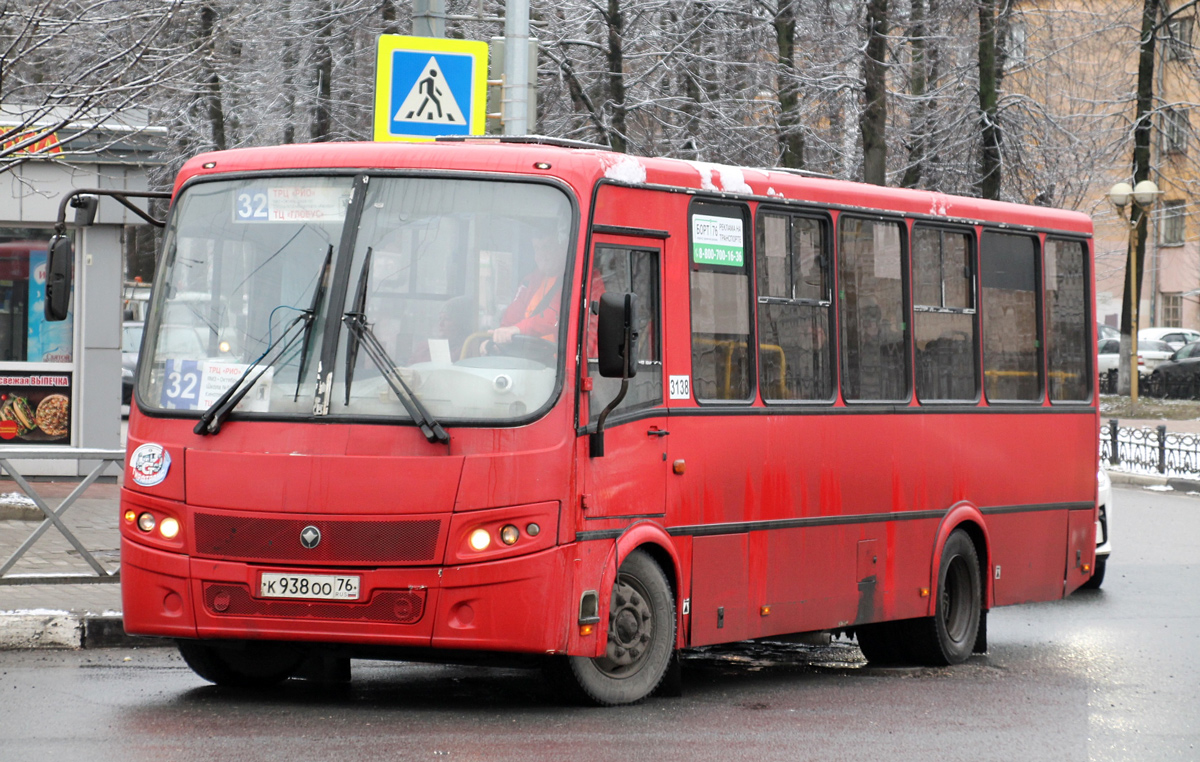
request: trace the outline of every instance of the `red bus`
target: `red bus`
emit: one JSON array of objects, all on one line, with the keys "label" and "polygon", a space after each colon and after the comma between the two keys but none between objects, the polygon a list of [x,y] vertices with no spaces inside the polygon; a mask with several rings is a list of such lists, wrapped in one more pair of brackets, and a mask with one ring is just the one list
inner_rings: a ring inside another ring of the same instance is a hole
[{"label": "red bus", "polygon": [[273,683],[315,667],[346,676],[350,657],[537,661],[583,698],[606,706],[641,700],[677,677],[678,649],[809,631],[854,632],[869,661],[953,665],[986,648],[986,612],[994,606],[1061,598],[1090,579],[1095,551],[1097,445],[1091,221],[1084,214],[771,171],[622,155],[556,140],[477,140],[410,145],[340,144],[277,147],[201,154],[178,176],[141,353],[124,488],[121,555],[125,629],[134,634],[175,638],[188,664],[204,679],[234,685]]}]

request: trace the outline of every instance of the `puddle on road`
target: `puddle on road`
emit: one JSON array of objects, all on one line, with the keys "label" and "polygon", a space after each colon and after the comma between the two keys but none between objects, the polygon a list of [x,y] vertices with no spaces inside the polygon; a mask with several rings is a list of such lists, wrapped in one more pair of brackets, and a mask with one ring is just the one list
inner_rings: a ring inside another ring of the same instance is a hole
[{"label": "puddle on road", "polygon": [[829,669],[834,670],[859,669],[867,666],[866,659],[854,641],[846,638],[837,638],[825,644],[819,644],[773,640],[748,641],[689,649],[680,653],[683,664],[693,666],[734,666],[751,671],[773,668]]}]

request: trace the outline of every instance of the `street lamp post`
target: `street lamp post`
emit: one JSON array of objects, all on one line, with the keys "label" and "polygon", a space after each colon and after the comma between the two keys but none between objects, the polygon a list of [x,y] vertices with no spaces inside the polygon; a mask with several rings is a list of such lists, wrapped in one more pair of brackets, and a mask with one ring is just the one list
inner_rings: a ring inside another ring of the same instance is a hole
[{"label": "street lamp post", "polygon": [[[1137,255],[1137,228],[1141,221],[1146,218],[1157,199],[1160,192],[1156,184],[1150,180],[1142,180],[1132,187],[1127,183],[1121,182],[1114,184],[1109,193],[1109,200],[1118,210],[1121,218],[1127,226],[1130,255],[1130,264],[1129,273],[1131,298],[1130,303],[1131,346],[1130,353],[1130,387],[1131,405],[1136,405],[1138,400],[1138,314],[1140,298],[1137,275],[1138,262]],[[1138,207],[1141,213],[1135,222],[1132,206]],[[1126,214],[1126,206],[1131,207]]]}]

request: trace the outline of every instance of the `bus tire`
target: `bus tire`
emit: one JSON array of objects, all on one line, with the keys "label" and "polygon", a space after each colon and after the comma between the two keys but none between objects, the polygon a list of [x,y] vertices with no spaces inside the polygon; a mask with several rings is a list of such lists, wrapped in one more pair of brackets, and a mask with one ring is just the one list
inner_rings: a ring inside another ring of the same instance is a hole
[{"label": "bus tire", "polygon": [[243,688],[261,688],[276,685],[294,674],[301,664],[304,654],[299,650],[279,644],[254,642],[246,643],[244,648],[219,647],[192,640],[178,640],[177,645],[182,657],[189,667],[201,678],[220,686]]},{"label": "bus tire", "polygon": [[659,687],[670,666],[676,640],[676,611],[672,590],[663,571],[650,555],[641,550],[635,550],[622,562],[612,593],[608,631],[608,649],[605,656],[596,658],[569,656],[553,665],[552,669],[560,673],[558,683],[583,702],[601,706],[612,706],[637,703],[650,695]]},{"label": "bus tire", "polygon": [[916,661],[929,666],[947,666],[965,662],[972,653],[981,619],[982,599],[981,571],[975,546],[965,531],[958,529],[951,533],[942,550],[938,575],[937,598],[934,616],[912,621],[912,629],[909,644]]}]

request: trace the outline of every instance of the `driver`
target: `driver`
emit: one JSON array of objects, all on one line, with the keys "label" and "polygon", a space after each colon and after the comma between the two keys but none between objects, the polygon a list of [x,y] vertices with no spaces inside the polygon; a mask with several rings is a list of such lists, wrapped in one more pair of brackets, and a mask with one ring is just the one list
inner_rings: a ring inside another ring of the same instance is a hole
[{"label": "driver", "polygon": [[532,241],[536,269],[523,280],[514,299],[502,315],[500,327],[490,331],[490,341],[484,344],[484,352],[490,352],[492,344],[501,346],[511,343],[516,334],[531,336],[553,342],[557,340],[558,324],[568,238],[566,224],[548,220],[535,230]]}]

